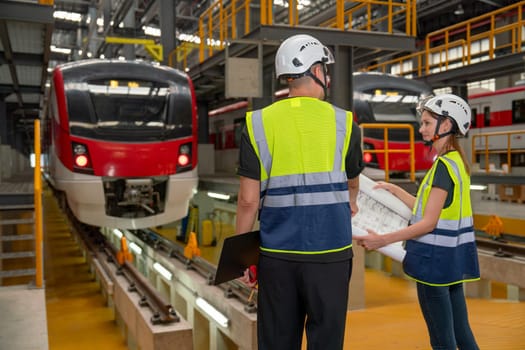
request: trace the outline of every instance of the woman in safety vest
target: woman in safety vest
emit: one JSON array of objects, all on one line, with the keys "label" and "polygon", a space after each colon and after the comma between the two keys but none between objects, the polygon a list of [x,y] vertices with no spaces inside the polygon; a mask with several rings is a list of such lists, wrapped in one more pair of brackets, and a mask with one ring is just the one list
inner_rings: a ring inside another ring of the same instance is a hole
[{"label": "woman in safety vest", "polygon": [[[328,83],[327,66],[335,61],[329,49],[310,35],[294,35],[283,42],[276,53],[275,66],[277,77],[288,84],[290,96],[262,109],[247,113],[245,129],[241,138],[239,166],[240,184],[237,209],[236,232],[241,233],[251,231],[259,211],[260,229],[260,253],[257,271],[258,293],[258,350],[300,350],[305,329],[309,349],[339,350],[343,347],[349,284],[352,266],[352,245],[351,216],[357,212],[357,197],[360,173],[363,167],[359,128],[353,121],[352,114],[325,101]],[[248,283],[248,272],[244,281]]]},{"label": "woman in safety vest", "polygon": [[380,235],[369,229],[369,235],[359,238],[358,243],[368,249],[376,249],[388,244],[399,241],[406,241],[406,255],[403,262],[403,267],[406,274],[417,282],[417,290],[420,306],[427,325],[432,349],[479,349],[469,324],[466,304],[463,289],[463,282],[476,281],[480,277],[473,222],[470,194],[470,171],[464,152],[458,143],[457,135],[465,135],[469,129],[471,120],[471,110],[468,104],[458,96],[450,94],[443,94],[422,101],[420,105],[421,119],[420,133],[427,143],[436,149],[438,157],[423,179],[415,197],[396,185],[382,182],[375,187],[388,190],[413,209],[409,226],[394,232]]}]

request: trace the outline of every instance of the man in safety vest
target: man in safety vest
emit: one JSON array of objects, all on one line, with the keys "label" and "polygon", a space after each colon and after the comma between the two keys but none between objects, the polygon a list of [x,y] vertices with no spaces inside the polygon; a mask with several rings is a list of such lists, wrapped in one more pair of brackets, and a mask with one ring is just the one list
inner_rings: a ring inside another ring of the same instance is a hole
[{"label": "man in safety vest", "polygon": [[333,55],[318,39],[308,35],[294,35],[283,42],[276,53],[275,64],[277,78],[288,83],[289,97],[278,101],[263,109],[247,113],[246,126],[241,139],[239,168],[240,186],[238,197],[236,233],[251,232],[259,211],[261,247],[258,268],[258,349],[285,350],[301,349],[304,327],[309,349],[343,349],[349,283],[352,269],[352,239],[351,218],[358,210],[356,203],[360,176],[363,166],[359,127],[353,121],[352,114],[325,101],[328,84],[328,65],[334,63]]}]

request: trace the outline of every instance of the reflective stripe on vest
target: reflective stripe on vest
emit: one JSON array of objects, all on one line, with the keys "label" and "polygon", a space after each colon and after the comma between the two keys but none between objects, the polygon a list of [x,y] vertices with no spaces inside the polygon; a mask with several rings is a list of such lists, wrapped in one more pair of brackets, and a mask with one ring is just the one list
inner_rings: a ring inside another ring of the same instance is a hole
[{"label": "reflective stripe on vest", "polygon": [[[351,246],[350,208],[346,174],[344,168],[344,159],[349,142],[352,123],[348,123],[346,111],[333,106],[330,107],[335,116],[335,143],[333,168],[320,172],[302,172],[302,169],[296,169],[293,173],[276,176],[271,174],[275,166],[265,130],[264,113],[283,113],[282,109],[277,108],[270,111],[266,108],[252,112],[247,118],[248,130],[252,144],[259,158],[261,166],[261,198],[260,202],[261,236],[261,249],[266,251],[306,254],[317,254],[342,250]],[[273,125],[266,126],[270,131]],[[300,105],[302,100],[298,100],[296,104]],[[270,119],[269,124],[276,122]],[[310,224],[304,221],[313,220]],[[284,109],[292,107],[284,105]]]},{"label": "reflective stripe on vest", "polygon": [[[459,205],[459,218],[455,219],[446,219],[440,216],[434,231],[450,231],[453,236],[430,233],[414,239],[416,241],[429,244],[447,247],[455,247],[461,244],[475,241],[473,229],[473,216],[462,217],[463,199],[463,183],[461,175],[456,163],[451,159],[444,157],[439,158],[448,163],[453,171],[456,181],[459,186],[459,196],[456,192],[454,197],[460,199],[458,204],[454,199],[450,207]],[[411,222],[419,222],[423,217],[422,213],[428,198],[428,192],[422,192],[422,195],[418,196],[415,213],[411,218]],[[425,189],[432,185],[435,169],[433,168],[434,171],[431,172],[424,182]],[[457,232],[469,231],[457,236]]]},{"label": "reflective stripe on vest", "polygon": [[[454,184],[454,193],[451,205],[447,208],[442,209],[436,228],[432,232],[408,241],[406,245],[407,255],[403,263],[405,271],[409,276],[422,283],[439,286],[475,280],[479,279],[479,270],[473,225],[473,220],[470,199],[470,184],[468,174],[457,166],[463,163],[457,150],[439,158],[444,162]],[[425,176],[418,192],[411,222],[416,223],[422,219],[432,185],[438,161],[434,165]]]}]

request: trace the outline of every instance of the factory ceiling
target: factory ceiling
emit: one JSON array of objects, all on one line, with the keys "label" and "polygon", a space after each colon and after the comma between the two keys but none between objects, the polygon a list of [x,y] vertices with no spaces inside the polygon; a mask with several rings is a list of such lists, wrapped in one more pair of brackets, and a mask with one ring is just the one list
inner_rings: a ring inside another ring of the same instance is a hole
[{"label": "factory ceiling", "polygon": [[[9,143],[16,133],[26,134],[28,145],[31,140],[33,119],[40,117],[50,70],[59,63],[91,57],[117,58],[125,55],[125,45],[106,43],[106,36],[159,40],[160,16],[160,2],[169,0],[55,0],[53,5],[51,0],[29,1],[0,0],[0,102],[4,102],[7,119],[3,125],[10,129],[2,133],[2,143]],[[450,25],[515,3],[515,0],[419,0],[417,4],[417,39],[423,39],[425,34]],[[198,17],[214,2],[209,0],[174,0],[176,35],[196,33],[198,29]],[[301,24],[314,26],[329,18],[335,17],[335,0],[298,0],[303,6],[299,13]],[[287,0],[274,0],[274,21],[285,21]],[[137,59],[151,60],[151,55],[139,44],[133,53]],[[406,21],[400,17],[397,24],[401,33]]]}]

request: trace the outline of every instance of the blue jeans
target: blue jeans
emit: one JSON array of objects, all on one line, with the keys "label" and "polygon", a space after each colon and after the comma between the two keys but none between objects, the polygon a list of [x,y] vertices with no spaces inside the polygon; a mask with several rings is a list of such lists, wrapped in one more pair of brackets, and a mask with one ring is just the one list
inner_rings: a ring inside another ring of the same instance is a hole
[{"label": "blue jeans", "polygon": [[432,349],[437,350],[455,350],[458,348],[461,350],[477,350],[479,349],[469,325],[467,310],[462,283],[440,287],[426,285],[421,283],[417,283],[417,288],[419,303],[428,328]]}]

